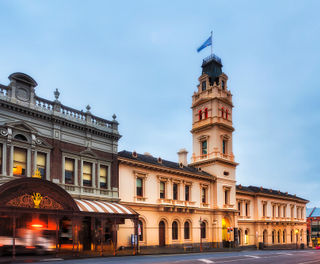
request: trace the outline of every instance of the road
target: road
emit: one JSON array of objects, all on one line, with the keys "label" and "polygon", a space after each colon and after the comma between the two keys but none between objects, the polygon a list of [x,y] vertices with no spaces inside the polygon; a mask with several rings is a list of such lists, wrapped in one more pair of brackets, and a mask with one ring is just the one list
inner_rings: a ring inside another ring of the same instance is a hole
[{"label": "road", "polygon": [[266,250],[262,251],[250,251],[232,252],[210,253],[197,253],[166,255],[154,255],[134,256],[99,258],[76,259],[72,260],[52,259],[45,259],[37,263],[49,264],[74,264],[72,263],[81,264],[124,264],[128,263],[133,264],[143,263],[166,264],[215,264],[222,263],[231,264],[235,263],[240,264],[263,264],[270,263],[274,264],[278,263],[283,264],[311,264],[320,263],[320,250],[275,250],[269,251]]}]

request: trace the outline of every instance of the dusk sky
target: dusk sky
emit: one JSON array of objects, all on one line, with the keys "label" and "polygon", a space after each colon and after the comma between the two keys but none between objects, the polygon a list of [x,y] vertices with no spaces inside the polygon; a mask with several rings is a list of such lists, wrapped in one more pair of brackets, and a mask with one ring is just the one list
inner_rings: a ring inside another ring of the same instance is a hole
[{"label": "dusk sky", "polygon": [[108,119],[115,113],[120,124],[119,129],[122,136],[119,143],[119,150],[135,150],[139,153],[149,152],[156,157],[177,161],[177,151],[184,146],[189,152],[189,161],[192,153],[191,120],[191,97],[196,88],[201,71],[202,59],[210,54],[210,47],[197,54],[196,49],[207,39],[213,29],[213,52],[222,58],[223,70],[229,77],[228,85],[233,95],[234,108],[233,119],[235,130],[233,142],[235,158],[238,163],[237,172],[237,184],[261,186],[295,194],[309,200],[308,207],[320,205],[320,138],[320,78],[320,1],[163,1],[18,1],[0,1],[0,35],[0,83],[9,84],[8,76],[14,72],[25,72],[38,82],[37,95],[52,100],[55,87],[61,91],[60,100],[63,104],[82,110],[89,103],[93,114]]}]

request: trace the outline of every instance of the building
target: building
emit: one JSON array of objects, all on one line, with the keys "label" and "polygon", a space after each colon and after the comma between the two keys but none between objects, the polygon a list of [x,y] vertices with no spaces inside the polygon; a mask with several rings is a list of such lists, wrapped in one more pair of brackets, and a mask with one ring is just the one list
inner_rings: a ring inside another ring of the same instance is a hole
[{"label": "building", "polygon": [[308,245],[310,242],[313,247],[320,245],[320,208],[315,207],[313,208],[307,208],[307,227],[308,237],[307,235],[308,241]]},{"label": "building", "polygon": [[9,76],[10,85],[0,85],[0,223],[0,236],[15,236],[19,231],[36,227],[49,232],[55,242],[56,250],[70,249],[74,251],[95,249],[102,251],[104,244],[117,245],[117,226],[123,223],[125,219],[131,219],[137,225],[137,215],[134,211],[119,204],[117,145],[120,136],[118,132],[118,123],[114,114],[112,122],[95,116],[90,111],[90,106],[86,106],[86,111],[80,111],[63,105],[59,100],[59,90],[54,91],[55,100],[51,101],[37,96],[35,90],[37,83],[28,75],[21,73],[14,73]]},{"label": "building", "polygon": [[[236,169],[237,165],[233,152],[233,110],[232,95],[228,86],[228,76],[222,72],[222,63],[219,57],[212,55],[202,61],[202,71],[197,88],[192,97],[192,124],[193,152],[191,158],[191,163],[187,163],[187,151],[183,149],[178,152],[180,162],[171,162],[158,157],[152,157],[149,153],[141,154],[134,152],[123,151],[119,152],[119,192],[121,203],[134,209],[139,215],[139,235],[140,245],[148,247],[160,246],[181,247],[202,245],[212,247],[249,246],[257,246],[263,242],[267,246],[294,246],[305,242],[306,226],[305,206],[308,201],[298,197],[277,191],[254,187],[236,186]],[[120,226],[119,235],[121,237],[119,243],[124,246],[129,246],[132,224],[127,220],[125,225]]]},{"label": "building", "polygon": [[236,196],[237,204],[237,208],[239,212],[238,223],[239,228],[238,232],[239,242],[239,246],[252,245],[259,246],[259,242],[269,247],[294,248],[301,244],[306,244],[306,205],[308,201],[302,198],[275,190],[252,186],[245,187],[237,184],[237,192]]}]

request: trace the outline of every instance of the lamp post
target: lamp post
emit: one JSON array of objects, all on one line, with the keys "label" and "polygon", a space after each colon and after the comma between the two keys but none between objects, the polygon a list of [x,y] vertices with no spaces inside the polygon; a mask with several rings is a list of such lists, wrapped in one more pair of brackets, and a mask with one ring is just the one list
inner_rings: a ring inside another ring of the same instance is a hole
[{"label": "lamp post", "polygon": [[203,251],[202,246],[202,220],[201,216],[199,221],[200,227],[200,252],[202,252]]}]

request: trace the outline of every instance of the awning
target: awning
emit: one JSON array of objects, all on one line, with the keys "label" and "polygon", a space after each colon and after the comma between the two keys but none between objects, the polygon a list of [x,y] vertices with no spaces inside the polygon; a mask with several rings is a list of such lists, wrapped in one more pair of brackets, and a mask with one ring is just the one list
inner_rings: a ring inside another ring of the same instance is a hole
[{"label": "awning", "polygon": [[128,214],[133,215],[137,214],[135,211],[130,208],[125,206],[118,203],[114,203],[110,202],[93,200],[75,199],[74,199],[81,212],[99,213],[114,214]]}]

